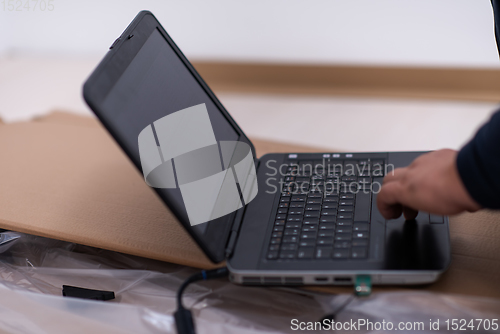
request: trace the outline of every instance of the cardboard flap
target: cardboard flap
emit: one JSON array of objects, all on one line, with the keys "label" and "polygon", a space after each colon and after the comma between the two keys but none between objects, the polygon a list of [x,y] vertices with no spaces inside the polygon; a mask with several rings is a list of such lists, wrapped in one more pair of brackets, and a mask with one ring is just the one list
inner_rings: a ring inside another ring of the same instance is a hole
[{"label": "cardboard flap", "polygon": [[2,126],[0,133],[0,183],[2,187],[0,194],[0,224],[4,228],[88,245],[170,262],[205,268],[214,266],[182,228],[168,209],[145,183],[142,176],[104,130],[99,126],[68,125],[63,122],[43,122],[16,123]]}]

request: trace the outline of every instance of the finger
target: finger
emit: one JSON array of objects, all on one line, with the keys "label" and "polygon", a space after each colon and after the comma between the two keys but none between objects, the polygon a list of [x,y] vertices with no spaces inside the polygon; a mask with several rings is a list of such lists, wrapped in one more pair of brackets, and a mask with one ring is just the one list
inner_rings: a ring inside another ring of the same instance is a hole
[{"label": "finger", "polygon": [[377,206],[381,214],[387,219],[391,219],[398,218],[403,213],[403,208],[399,199],[401,192],[401,187],[399,182],[390,182],[383,185],[380,192],[377,196]]},{"label": "finger", "polygon": [[407,170],[407,168],[396,168],[385,176],[383,180],[383,184],[385,184],[391,182],[396,181],[400,179],[406,174]]},{"label": "finger", "polygon": [[417,217],[418,213],[418,211],[408,207],[403,207],[403,213],[406,220],[413,220]]}]

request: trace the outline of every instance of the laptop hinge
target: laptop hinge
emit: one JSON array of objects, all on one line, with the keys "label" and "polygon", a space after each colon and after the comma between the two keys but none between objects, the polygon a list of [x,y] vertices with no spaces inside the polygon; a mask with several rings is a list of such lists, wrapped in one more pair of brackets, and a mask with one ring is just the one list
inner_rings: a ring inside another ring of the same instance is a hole
[{"label": "laptop hinge", "polygon": [[[234,250],[241,225],[242,222],[246,211],[246,204],[244,208],[244,209],[238,212],[237,213],[233,222],[226,247],[225,254],[226,259],[228,259],[232,254]],[[259,159],[255,159],[256,166],[256,170],[257,172],[260,164],[260,163]]]}]

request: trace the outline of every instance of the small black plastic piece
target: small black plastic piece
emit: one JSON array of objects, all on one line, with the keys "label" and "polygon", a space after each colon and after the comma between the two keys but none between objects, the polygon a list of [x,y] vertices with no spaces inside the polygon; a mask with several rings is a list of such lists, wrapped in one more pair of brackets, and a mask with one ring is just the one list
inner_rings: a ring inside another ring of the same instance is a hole
[{"label": "small black plastic piece", "polygon": [[62,292],[63,296],[68,297],[72,297],[86,299],[97,300],[101,300],[105,301],[114,299],[115,295],[113,291],[94,290],[78,287],[63,285],[63,289]]}]

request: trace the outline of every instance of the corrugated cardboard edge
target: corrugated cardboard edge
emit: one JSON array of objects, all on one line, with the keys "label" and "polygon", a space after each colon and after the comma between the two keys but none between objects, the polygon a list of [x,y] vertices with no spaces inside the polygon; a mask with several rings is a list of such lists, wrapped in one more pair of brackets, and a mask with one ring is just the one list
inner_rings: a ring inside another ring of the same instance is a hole
[{"label": "corrugated cardboard edge", "polygon": [[61,111],[53,111],[45,115],[38,116],[33,119],[34,122],[39,122],[56,124],[69,125],[79,126],[98,127],[102,127],[98,120],[94,117],[69,112]]}]

